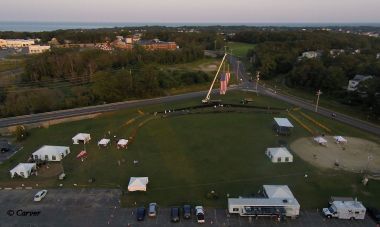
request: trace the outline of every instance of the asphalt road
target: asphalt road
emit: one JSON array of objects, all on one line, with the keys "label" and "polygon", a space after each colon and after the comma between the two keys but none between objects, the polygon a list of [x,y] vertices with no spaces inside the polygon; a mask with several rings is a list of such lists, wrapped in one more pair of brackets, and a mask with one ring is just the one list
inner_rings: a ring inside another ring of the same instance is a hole
[{"label": "asphalt road", "polygon": [[[136,217],[136,207],[126,208],[121,208],[119,200],[122,191],[115,189],[50,189],[44,199],[40,202],[34,202],[33,197],[37,190],[34,189],[30,190],[0,190],[0,226],[82,226],[80,227],[112,226],[199,226],[194,216],[189,220],[182,220],[178,223],[170,223],[170,208],[159,207],[157,218],[148,218],[147,216],[143,222],[137,222]],[[293,220],[289,219],[281,223],[276,222],[274,219],[268,218],[249,219],[248,217],[241,217],[237,215],[228,215],[225,209],[206,208],[205,209],[205,219],[206,223],[201,226],[224,226],[228,227],[247,226],[259,226],[310,227],[343,227],[347,226],[360,227],[362,226],[375,227],[375,223],[368,217],[364,220],[358,220],[354,221],[333,219],[329,220],[325,219],[319,211],[301,211],[300,218]]]},{"label": "asphalt road", "polygon": [[[60,119],[70,117],[113,111],[129,108],[138,107],[155,104],[166,103],[193,98],[202,98],[206,95],[206,91],[200,91],[202,92],[197,92],[157,98],[123,102],[80,108],[58,111],[37,114],[27,115],[17,117],[5,118],[0,119],[0,128],[16,125],[35,123],[50,120]],[[327,117],[331,117],[334,112],[336,115],[336,120],[372,133],[380,136],[380,126],[375,125],[361,120],[320,107],[318,113]],[[285,95],[274,91],[268,88],[258,85],[258,92],[263,95],[267,95],[302,108],[313,111],[315,107],[313,104],[297,97]],[[239,79],[241,79],[241,83],[237,89],[255,91],[255,86],[254,82],[250,82],[243,64],[239,64]],[[232,65],[232,70],[237,71],[237,58],[231,55],[229,59]],[[218,92],[215,89],[214,92]]]}]

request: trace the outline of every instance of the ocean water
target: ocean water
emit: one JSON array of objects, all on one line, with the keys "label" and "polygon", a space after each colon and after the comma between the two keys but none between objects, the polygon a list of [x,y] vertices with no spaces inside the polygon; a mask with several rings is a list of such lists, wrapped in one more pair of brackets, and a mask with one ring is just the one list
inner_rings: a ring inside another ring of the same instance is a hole
[{"label": "ocean water", "polygon": [[147,23],[135,23],[109,22],[0,22],[0,31],[32,32],[51,31],[62,29],[89,29],[102,28],[125,27],[157,26],[177,27],[186,26],[213,26],[217,25],[228,26],[239,26],[243,25],[248,26],[263,26],[286,27],[320,27],[343,26],[365,26],[380,27],[380,23],[227,23],[223,22],[219,23]]}]

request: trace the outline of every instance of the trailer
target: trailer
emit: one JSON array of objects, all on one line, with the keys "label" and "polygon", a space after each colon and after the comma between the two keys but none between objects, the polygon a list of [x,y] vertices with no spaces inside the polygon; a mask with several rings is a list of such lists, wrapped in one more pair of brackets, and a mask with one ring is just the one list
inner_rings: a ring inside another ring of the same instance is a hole
[{"label": "trailer", "polygon": [[365,218],[366,210],[366,209],[361,202],[355,200],[353,201],[333,201],[330,207],[326,208],[323,208],[323,213],[325,217],[330,218],[346,219],[355,220],[361,220]]}]

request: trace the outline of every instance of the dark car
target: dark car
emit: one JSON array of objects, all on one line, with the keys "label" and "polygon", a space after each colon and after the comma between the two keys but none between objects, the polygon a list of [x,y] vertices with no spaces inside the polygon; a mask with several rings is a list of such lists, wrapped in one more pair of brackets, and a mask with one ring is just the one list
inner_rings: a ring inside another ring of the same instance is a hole
[{"label": "dark car", "polygon": [[145,207],[141,207],[137,208],[137,214],[136,212],[137,221],[143,221],[145,217],[145,213],[146,213]]},{"label": "dark car", "polygon": [[180,220],[180,208],[178,207],[172,207],[171,210],[171,222],[179,222]]},{"label": "dark car", "polygon": [[183,215],[184,219],[190,219],[191,217],[191,205],[184,205],[183,208]]},{"label": "dark car", "polygon": [[380,224],[380,213],[379,209],[373,208],[368,208],[367,210],[369,215],[372,217],[377,224]]}]

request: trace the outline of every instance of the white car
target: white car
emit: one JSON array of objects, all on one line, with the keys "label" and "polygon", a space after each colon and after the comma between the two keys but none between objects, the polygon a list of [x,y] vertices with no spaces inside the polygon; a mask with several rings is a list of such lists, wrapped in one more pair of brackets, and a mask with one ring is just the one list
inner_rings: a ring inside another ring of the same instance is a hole
[{"label": "white car", "polygon": [[205,221],[204,210],[202,206],[196,206],[195,208],[195,212],[198,224],[199,223],[205,223]]},{"label": "white car", "polygon": [[35,196],[34,197],[34,201],[37,202],[42,200],[46,195],[48,191],[46,190],[42,190],[38,192],[37,192]]}]

